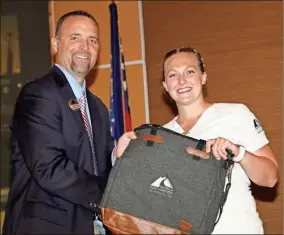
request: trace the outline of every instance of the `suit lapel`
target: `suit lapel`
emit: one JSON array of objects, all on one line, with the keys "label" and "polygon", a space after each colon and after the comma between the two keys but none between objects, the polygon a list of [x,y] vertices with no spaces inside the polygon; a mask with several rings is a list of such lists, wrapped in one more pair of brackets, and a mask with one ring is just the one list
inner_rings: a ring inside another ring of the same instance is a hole
[{"label": "suit lapel", "polygon": [[69,105],[70,100],[76,100],[76,98],[68,82],[62,89],[61,92],[64,104],[68,105],[71,112],[73,116],[74,116],[78,123],[80,127],[85,129],[84,123],[82,117],[80,110],[81,109],[73,110],[71,109]]},{"label": "suit lapel", "polygon": [[[88,145],[89,147],[87,151],[89,152],[89,156],[92,156],[91,148],[89,140],[80,109],[74,110],[71,109],[69,105],[69,101],[73,99],[74,100],[76,100],[76,97],[70,85],[61,70],[54,66],[51,71],[51,72],[55,74],[54,78],[56,82],[60,85],[61,89],[61,95],[63,104],[67,106],[70,113],[76,120],[80,129],[82,129],[86,136],[86,141],[88,141]],[[86,159],[87,163],[85,165],[84,163],[84,168],[91,174],[93,174],[93,169],[91,157],[90,159]]]},{"label": "suit lapel", "polygon": [[80,109],[74,110],[71,109],[69,105],[70,100],[76,100],[76,98],[69,84],[68,84],[62,88],[62,96],[64,104],[68,105],[71,112],[76,119],[81,128],[85,128],[83,120],[81,114]]}]

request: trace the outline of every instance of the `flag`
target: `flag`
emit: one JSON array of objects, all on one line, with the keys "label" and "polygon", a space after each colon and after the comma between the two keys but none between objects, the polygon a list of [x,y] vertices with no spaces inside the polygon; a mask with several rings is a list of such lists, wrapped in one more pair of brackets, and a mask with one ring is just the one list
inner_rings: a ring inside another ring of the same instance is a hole
[{"label": "flag", "polygon": [[131,123],[130,110],[128,100],[128,95],[126,77],[124,58],[121,41],[120,41],[118,25],[118,20],[117,7],[114,2],[109,5],[110,12],[111,32],[111,88],[110,111],[110,119],[111,131],[113,138],[117,141],[124,132],[131,130]]},{"label": "flag", "polygon": [[127,132],[132,130],[132,126],[130,112],[130,108],[128,100],[128,93],[126,75],[125,65],[124,54],[122,44],[122,40],[120,40],[120,44],[121,60],[122,68],[121,66],[122,71],[121,76],[122,74],[123,90],[123,111],[124,121],[125,131]]}]

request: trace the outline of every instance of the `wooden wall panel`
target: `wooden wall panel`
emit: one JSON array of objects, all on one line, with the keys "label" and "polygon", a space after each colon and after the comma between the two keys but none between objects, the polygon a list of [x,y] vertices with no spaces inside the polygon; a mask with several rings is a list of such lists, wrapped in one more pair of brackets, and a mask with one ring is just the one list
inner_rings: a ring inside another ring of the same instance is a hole
[{"label": "wooden wall panel", "polygon": [[91,91],[101,99],[105,105],[109,108],[110,104],[110,84],[111,70],[110,68],[107,68],[103,69],[96,69],[91,71],[86,80],[87,81],[87,85]]},{"label": "wooden wall panel", "polygon": [[140,26],[139,17],[139,10],[137,1],[117,1],[117,5],[119,12],[119,24],[122,41],[125,55],[125,59],[128,61],[142,60],[141,41]]},{"label": "wooden wall panel", "polygon": [[[129,98],[129,102],[131,111],[132,123],[132,127],[134,128],[145,123],[145,115],[146,117],[144,106],[144,98],[145,100],[144,94],[143,73],[143,69],[142,65],[138,64],[138,65],[127,66],[128,88],[133,88],[128,91]],[[89,86],[90,90],[102,100],[106,105],[109,109],[110,99],[109,95],[110,91],[110,79],[111,73],[110,69],[106,68],[107,69],[99,69],[91,71],[91,76],[87,80],[87,84],[91,84]]]},{"label": "wooden wall panel", "polygon": [[134,128],[145,123],[145,117],[146,115],[144,106],[140,105],[144,102],[145,99],[144,94],[143,75],[143,66],[141,65],[133,65],[127,67],[128,77],[129,77],[128,81],[129,87],[131,87],[134,89],[129,90],[129,100],[132,117],[132,127]]},{"label": "wooden wall panel", "polygon": [[[161,64],[165,52],[174,48],[186,46],[191,46],[196,48],[204,58],[208,77],[208,99],[212,102],[233,102],[244,103],[257,115],[265,129],[278,160],[280,181],[277,188],[270,190],[253,186],[253,191],[256,195],[259,212],[263,220],[266,234],[282,234],[283,221],[282,208],[283,193],[282,188],[282,60],[283,3],[279,1],[175,1],[144,1],[143,6],[144,29],[146,45],[145,49],[146,54],[150,116],[151,122],[162,124],[166,123],[174,116],[169,108],[163,101],[161,85]],[[274,190],[277,190],[277,195],[273,202],[263,201],[273,198]]]}]

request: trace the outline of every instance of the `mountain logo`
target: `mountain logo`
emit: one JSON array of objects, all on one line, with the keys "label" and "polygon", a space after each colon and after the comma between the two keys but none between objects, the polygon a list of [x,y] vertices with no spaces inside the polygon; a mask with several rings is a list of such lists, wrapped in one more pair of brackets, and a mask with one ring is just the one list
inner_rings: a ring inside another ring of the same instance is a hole
[{"label": "mountain logo", "polygon": [[173,187],[168,177],[162,176],[164,177],[160,177],[153,182],[151,183],[150,188],[150,192],[152,192],[160,195],[167,196],[171,198],[173,195]]},{"label": "mountain logo", "polygon": [[263,131],[263,129],[260,123],[257,119],[254,119],[253,122],[254,122],[254,126],[258,133],[259,133]]}]

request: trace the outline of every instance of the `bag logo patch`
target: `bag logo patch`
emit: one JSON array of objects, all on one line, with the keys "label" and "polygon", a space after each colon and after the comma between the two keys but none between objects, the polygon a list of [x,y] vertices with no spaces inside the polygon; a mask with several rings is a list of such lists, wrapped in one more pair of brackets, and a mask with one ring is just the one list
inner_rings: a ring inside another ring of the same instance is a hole
[{"label": "bag logo patch", "polygon": [[150,185],[150,192],[152,192],[160,195],[167,196],[171,198],[173,195],[173,187],[168,177],[163,176],[165,177],[160,177],[156,180]]}]

